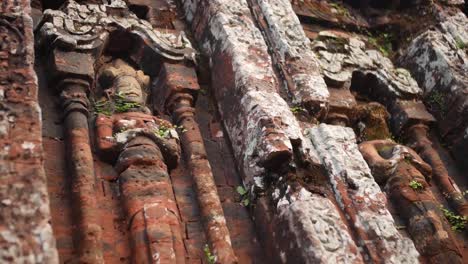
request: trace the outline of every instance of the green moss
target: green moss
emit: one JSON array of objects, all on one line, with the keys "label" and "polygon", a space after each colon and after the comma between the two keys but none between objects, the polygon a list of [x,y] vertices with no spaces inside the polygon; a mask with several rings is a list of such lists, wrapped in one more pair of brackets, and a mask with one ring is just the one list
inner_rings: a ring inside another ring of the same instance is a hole
[{"label": "green moss", "polygon": [[112,115],[113,111],[112,110],[112,105],[110,102],[110,101],[104,99],[94,102],[93,103],[94,108],[93,110],[95,114],[103,114],[108,116]]},{"label": "green moss", "polygon": [[301,106],[293,106],[295,107],[291,107],[290,109],[293,114],[297,114],[302,113],[306,111],[305,108],[304,108]]},{"label": "green moss", "polygon": [[382,33],[377,35],[373,35],[369,33],[368,42],[370,44],[378,49],[384,56],[388,57],[393,50],[392,41],[394,37],[392,34],[386,33]]},{"label": "green moss", "polygon": [[167,138],[169,137],[170,129],[168,127],[164,126],[159,126],[158,129],[153,131],[156,136],[160,138]]},{"label": "green moss", "polygon": [[446,99],[443,93],[439,91],[435,91],[435,90],[427,97],[426,102],[431,106],[432,110],[437,111],[443,116],[444,116],[447,114],[447,110]]},{"label": "green moss", "polygon": [[113,101],[105,99],[104,99],[97,101],[93,101],[93,110],[95,114],[104,114],[108,116],[109,116],[115,113],[115,112],[120,113],[126,112],[132,109],[136,109],[141,107],[142,106],[138,103],[132,102],[128,102],[122,94],[117,94],[113,96]]},{"label": "green moss", "polygon": [[132,109],[139,108],[141,107],[141,105],[137,103],[133,102],[129,102],[125,100],[125,97],[121,94],[117,93],[119,94],[116,94],[114,100],[115,100],[114,107],[115,111],[119,113],[126,112]]},{"label": "green moss", "polygon": [[456,45],[458,49],[463,49],[461,50],[468,48],[468,43],[464,43],[462,39],[461,38],[457,36],[455,39]]}]

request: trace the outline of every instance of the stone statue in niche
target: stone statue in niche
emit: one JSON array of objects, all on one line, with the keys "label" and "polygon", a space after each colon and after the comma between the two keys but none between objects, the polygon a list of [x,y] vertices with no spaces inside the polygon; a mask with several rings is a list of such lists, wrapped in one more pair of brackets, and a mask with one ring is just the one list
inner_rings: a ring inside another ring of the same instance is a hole
[{"label": "stone statue in niche", "polygon": [[[118,175],[124,204],[129,222],[134,253],[135,263],[147,263],[149,249],[151,258],[155,258],[163,263],[177,263],[184,258],[184,248],[176,204],[172,196],[172,189],[168,171],[176,167],[180,154],[179,142],[177,133],[170,122],[152,115],[150,110],[145,105],[147,96],[146,91],[150,82],[149,77],[121,59],[116,59],[101,67],[97,74],[98,86],[102,91],[103,99],[96,101],[94,106],[97,113],[95,124],[96,128],[96,146],[102,159],[115,163],[115,169]],[[147,237],[141,239],[141,232]],[[158,230],[156,235],[152,230]]]},{"label": "stone statue in niche", "polygon": [[121,59],[117,59],[102,67],[98,74],[98,84],[103,96],[100,100],[96,101],[94,106],[97,113],[96,123],[97,133],[97,147],[106,160],[114,160],[116,156],[120,153],[127,143],[136,137],[146,137],[152,140],[161,150],[166,162],[173,168],[177,163],[180,153],[177,133],[169,122],[154,116],[146,105],[147,90],[149,83],[149,77],[145,75],[142,71],[136,70],[127,63]]},{"label": "stone statue in niche", "polygon": [[405,146],[396,143],[390,140],[374,140],[365,142],[360,144],[359,148],[364,158],[367,162],[377,183],[384,187],[388,193],[390,198],[398,209],[399,213],[407,222],[407,229],[413,239],[418,250],[433,263],[440,263],[444,262],[455,263],[462,263],[461,252],[455,239],[451,233],[450,228],[444,219],[438,203],[433,194],[428,183],[431,178],[432,170],[429,164],[425,163],[415,151]]}]

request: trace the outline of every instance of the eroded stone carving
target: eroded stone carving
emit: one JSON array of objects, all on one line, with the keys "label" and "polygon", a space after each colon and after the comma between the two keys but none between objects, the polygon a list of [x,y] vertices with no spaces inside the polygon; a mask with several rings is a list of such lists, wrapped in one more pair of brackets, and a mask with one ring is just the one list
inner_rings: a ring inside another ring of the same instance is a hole
[{"label": "eroded stone carving", "polygon": [[449,144],[456,157],[461,160],[468,155],[467,149],[468,143],[467,137],[468,125],[468,57],[466,52],[468,40],[468,31],[466,27],[468,20],[461,11],[451,16],[442,10],[438,10],[440,23],[434,28],[427,31],[416,37],[400,59],[401,63],[410,70],[424,91],[425,101],[439,121],[439,128],[442,135]]},{"label": "eroded stone carving", "polygon": [[5,0],[0,3],[0,152],[0,224],[0,262],[25,263],[29,264],[38,263],[50,263],[54,264],[59,262],[56,247],[56,241],[50,220],[51,216],[46,177],[43,165],[44,158],[41,134],[41,112],[39,106],[37,92],[38,87],[37,76],[34,70],[34,63],[33,34],[31,14],[28,1],[15,1]]},{"label": "eroded stone carving", "polygon": [[397,230],[393,219],[386,207],[386,198],[375,181],[367,164],[360,154],[356,143],[354,134],[351,128],[321,124],[309,130],[309,135],[327,170],[336,197],[340,207],[344,211],[354,230],[358,235],[360,240],[369,241],[365,244],[366,252],[373,261],[388,263],[418,263],[419,254],[411,240],[402,236]]},{"label": "eroded stone carving", "polygon": [[194,180],[195,186],[207,237],[210,244],[211,251],[217,262],[222,263],[237,263],[237,258],[233,249],[231,239],[214,179],[213,173],[209,162],[200,129],[195,119],[194,98],[195,94],[200,88],[197,81],[197,77],[194,68],[179,64],[164,63],[159,74],[157,83],[153,88],[153,107],[159,112],[166,112],[172,115],[174,122],[183,129],[180,139],[188,166]]},{"label": "eroded stone carving", "polygon": [[399,209],[400,215],[404,217],[408,226],[408,230],[419,252],[431,262],[439,262],[462,263],[462,254],[455,239],[451,233],[450,228],[438,206],[438,204],[431,191],[428,184],[431,178],[432,168],[426,163],[411,149],[388,140],[376,140],[365,142],[360,144],[359,148],[365,159],[368,163],[376,180],[379,184],[383,185],[393,202]]},{"label": "eroded stone carving", "polygon": [[340,88],[350,88],[352,77],[365,77],[372,83],[366,92],[372,97],[377,97],[381,98],[381,102],[386,100],[391,101],[397,98],[412,99],[420,97],[422,92],[415,80],[411,76],[407,70],[394,67],[391,61],[376,50],[369,50],[365,48],[365,43],[357,37],[345,36],[341,36],[332,32],[324,31],[319,33],[318,38],[312,43],[313,49],[316,53],[323,71],[324,77],[329,87]]},{"label": "eroded stone carving", "polygon": [[[199,128],[193,118],[192,97],[199,88],[193,67],[195,53],[183,32],[154,30],[150,24],[129,11],[124,1],[112,0],[99,4],[79,4],[70,0],[58,11],[46,11],[38,35],[39,46],[51,45],[52,49],[46,51],[52,62],[49,66],[51,70],[50,83],[59,83],[58,90],[62,92],[63,106],[66,111],[67,128],[71,152],[75,186],[81,214],[80,223],[85,236],[79,241],[80,260],[96,263],[102,262],[101,228],[96,214],[94,167],[89,139],[87,120],[91,106],[96,114],[95,125],[96,147],[102,160],[113,164],[118,177],[132,244],[132,261],[137,263],[162,262],[185,263],[185,249],[183,233],[168,171],[177,166],[180,154],[178,134],[169,121],[153,116],[152,109],[159,113],[177,111],[174,115],[177,122],[190,125],[190,136]],[[229,233],[208,161],[206,157],[195,157],[193,149],[203,150],[203,142],[200,135],[196,143],[193,137],[182,137],[182,143],[188,155],[188,163],[198,188],[200,205],[203,212],[207,240],[216,260],[225,263],[236,263],[236,258],[232,249]],[[176,81],[177,73],[189,73],[191,83]],[[149,87],[150,79],[155,80],[159,77],[156,85],[161,91]],[[145,105],[150,97],[155,105],[151,109]],[[94,96],[91,105],[87,98],[90,90]],[[180,98],[189,100],[179,102]]]},{"label": "eroded stone carving", "polygon": [[[140,19],[134,14],[129,11],[124,1],[120,0],[105,1],[101,5],[93,4],[82,5],[72,0],[66,3],[60,10],[45,10],[40,31],[40,41],[44,41],[65,49],[81,50],[84,51],[97,49],[107,41],[110,33],[115,30],[126,31],[141,38],[146,45],[142,45],[149,49],[167,59],[178,61],[189,59],[194,59],[195,54],[190,43],[182,32],[175,34],[171,32],[158,31],[154,29],[149,22]],[[138,47],[139,50],[144,47]]]},{"label": "eroded stone carving", "polygon": [[283,263],[289,263],[297,261],[303,263],[324,263],[328,262],[339,263],[364,263],[363,259],[358,249],[336,207],[329,199],[321,194],[311,192],[302,187],[296,188],[289,186],[281,197],[277,197],[278,201],[277,205],[278,223],[284,230],[275,236],[280,237],[279,241],[287,241],[289,245],[284,244],[279,247],[281,259]]},{"label": "eroded stone carving", "polygon": [[[127,212],[134,251],[133,257],[135,263],[144,263],[148,261],[148,250],[153,261],[178,263],[185,259],[185,252],[182,237],[182,230],[179,220],[177,206],[172,196],[172,189],[168,171],[177,165],[180,154],[177,132],[170,123],[145,112],[145,89],[149,81],[149,77],[134,69],[128,64],[118,59],[99,70],[98,79],[105,94],[111,95],[106,103],[114,105],[113,113],[109,116],[98,114],[96,118],[97,149],[108,159],[112,154],[117,155],[115,167],[119,177],[123,201]],[[157,236],[152,230],[158,230]]]}]

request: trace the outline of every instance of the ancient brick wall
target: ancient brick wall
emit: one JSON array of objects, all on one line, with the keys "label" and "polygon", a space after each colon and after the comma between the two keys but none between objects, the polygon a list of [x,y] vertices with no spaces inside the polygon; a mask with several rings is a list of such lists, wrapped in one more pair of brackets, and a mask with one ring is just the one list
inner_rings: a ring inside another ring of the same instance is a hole
[{"label": "ancient brick wall", "polygon": [[55,239],[52,232],[49,204],[49,197],[46,187],[46,177],[43,166],[44,159],[41,132],[41,112],[38,102],[38,87],[37,78],[34,68],[34,42],[30,4],[29,0],[17,1],[8,1],[0,2],[0,36],[1,40],[0,49],[0,128],[0,177],[1,181],[0,192],[1,207],[0,212],[0,256],[1,262],[22,263],[58,263],[58,256],[55,246]]},{"label": "ancient brick wall", "polygon": [[22,0],[5,0],[0,3],[0,175],[0,262],[25,263],[441,263],[465,263],[468,256],[468,215],[466,165],[468,42],[466,4],[460,1],[167,0]]}]

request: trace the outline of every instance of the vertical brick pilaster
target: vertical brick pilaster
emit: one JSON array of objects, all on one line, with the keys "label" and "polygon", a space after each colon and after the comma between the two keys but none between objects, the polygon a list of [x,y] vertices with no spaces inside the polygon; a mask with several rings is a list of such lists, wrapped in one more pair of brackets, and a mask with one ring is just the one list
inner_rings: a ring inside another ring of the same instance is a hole
[{"label": "vertical brick pilaster", "polygon": [[41,133],[41,118],[37,95],[37,78],[33,69],[34,57],[34,44],[30,4],[28,0],[17,1],[13,0],[5,0],[0,3],[0,38],[2,42],[0,48],[0,202],[0,262],[21,263],[59,263],[50,221],[49,200],[46,187],[46,180],[43,165],[43,155]]}]

